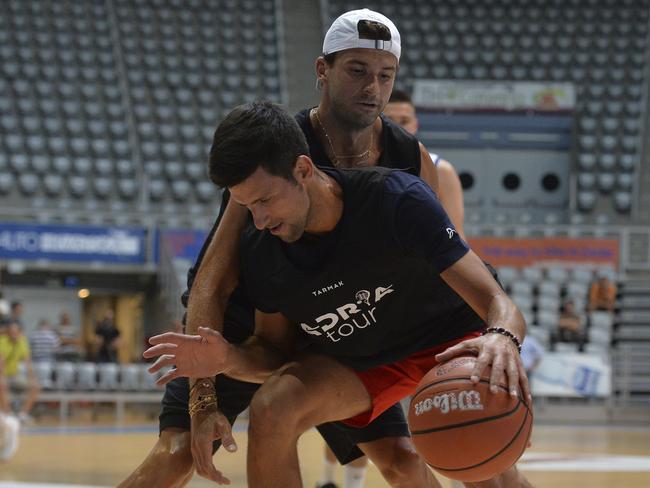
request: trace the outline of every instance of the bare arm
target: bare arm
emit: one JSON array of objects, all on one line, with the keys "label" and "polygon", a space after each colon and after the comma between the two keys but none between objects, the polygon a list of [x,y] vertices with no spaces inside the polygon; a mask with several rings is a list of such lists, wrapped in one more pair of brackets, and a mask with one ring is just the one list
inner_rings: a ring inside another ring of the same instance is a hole
[{"label": "bare arm", "polygon": [[439,191],[439,183],[437,171],[435,166],[432,161],[429,153],[426,149],[422,143],[419,143],[420,151],[421,163],[420,174],[420,178],[425,181],[437,195]]},{"label": "bare arm", "polygon": [[463,192],[460,179],[453,166],[447,160],[440,160],[437,167],[437,172],[439,184],[439,197],[442,204],[459,234],[464,240],[465,238],[463,227],[464,217],[464,211]]},{"label": "bare arm", "polygon": [[186,321],[186,333],[191,334],[196,334],[199,326],[208,327],[218,331],[223,331],[223,319],[228,299],[238,283],[239,268],[238,259],[238,249],[239,237],[246,222],[247,210],[234,202],[229,201],[221,221],[205,253],[194,280],[189,298]]},{"label": "bare arm", "polygon": [[178,334],[170,332],[152,337],[149,342],[154,346],[145,351],[143,357],[150,358],[160,356],[148,370],[153,373],[164,367],[174,365],[175,367],[160,378],[156,383],[164,384],[178,377],[209,377],[219,374],[224,374],[243,381],[262,383],[278,368],[285,363],[289,352],[293,349],[294,329],[286,318],[280,314],[266,314],[256,311],[256,329],[254,335],[241,344],[237,345],[231,344],[218,332],[206,327],[200,327],[197,335]]},{"label": "bare arm", "polygon": [[420,176],[431,188],[437,195],[449,217],[452,223],[463,239],[465,238],[463,229],[464,211],[462,188],[459,178],[451,164],[447,161],[441,160],[437,167],[433,162],[429,153],[424,146],[420,143],[421,167]]},{"label": "bare arm", "polygon": [[283,315],[278,313],[268,314],[256,310],[256,325],[255,334],[250,337],[239,346],[232,346],[234,351],[230,359],[230,366],[224,371],[226,375],[239,380],[255,383],[263,383],[274,371],[285,363],[294,346],[295,329]]},{"label": "bare arm", "polygon": [[[521,343],[525,337],[526,327],[524,319],[518,308],[499,286],[478,256],[471,249],[465,256],[441,273],[441,277],[455,292],[459,294],[486,323],[488,327],[501,327],[509,331],[517,337]],[[499,383],[508,383],[512,394],[516,394],[517,385],[521,385],[521,391],[525,398],[530,398],[530,391],[524,369],[517,350],[510,338],[500,334],[493,333],[459,343],[436,357],[440,361],[445,361],[457,355],[469,353],[478,353],[478,359],[472,377],[477,381],[485,367],[492,365],[490,382],[494,391]]]}]

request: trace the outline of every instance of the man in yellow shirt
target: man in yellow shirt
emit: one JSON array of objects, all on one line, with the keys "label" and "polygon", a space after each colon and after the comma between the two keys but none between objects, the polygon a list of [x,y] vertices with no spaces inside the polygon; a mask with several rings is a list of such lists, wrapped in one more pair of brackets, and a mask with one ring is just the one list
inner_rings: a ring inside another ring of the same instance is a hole
[{"label": "man in yellow shirt", "polygon": [[[27,390],[27,396],[19,413],[19,419],[24,422],[30,419],[29,414],[40,392],[40,386],[37,380],[32,367],[29,343],[27,339],[23,334],[18,323],[12,322],[6,326],[4,333],[0,334],[0,410],[7,413],[11,412],[9,397],[9,389]],[[19,373],[19,366],[23,362],[25,366],[26,378]]]}]

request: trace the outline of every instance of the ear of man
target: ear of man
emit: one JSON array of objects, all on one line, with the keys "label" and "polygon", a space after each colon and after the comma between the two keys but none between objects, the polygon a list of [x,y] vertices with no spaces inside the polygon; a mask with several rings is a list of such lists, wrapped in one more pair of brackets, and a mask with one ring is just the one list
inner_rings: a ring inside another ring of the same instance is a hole
[{"label": "ear of man", "polygon": [[317,84],[321,87],[323,83],[327,78],[327,72],[328,64],[323,56],[319,56],[316,60],[316,68]]},{"label": "ear of man", "polygon": [[315,169],[313,163],[309,157],[305,155],[300,155],[297,159],[294,167],[293,174],[296,181],[300,184],[304,184],[309,179],[313,177]]}]

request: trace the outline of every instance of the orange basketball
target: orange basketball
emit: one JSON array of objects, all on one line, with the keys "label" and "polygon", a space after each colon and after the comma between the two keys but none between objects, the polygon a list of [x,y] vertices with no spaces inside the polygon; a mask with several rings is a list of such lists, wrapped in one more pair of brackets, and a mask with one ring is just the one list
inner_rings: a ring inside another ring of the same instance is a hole
[{"label": "orange basketball", "polygon": [[477,384],[472,383],[470,378],[476,357],[458,357],[437,366],[428,372],[420,382],[409,406],[408,422],[416,449],[429,465],[444,476],[461,481],[474,482],[490,479],[506,470],[516,462],[525,450],[531,433],[533,417],[531,407],[520,396],[512,397],[506,385],[500,385],[498,393],[489,392],[489,367]]}]

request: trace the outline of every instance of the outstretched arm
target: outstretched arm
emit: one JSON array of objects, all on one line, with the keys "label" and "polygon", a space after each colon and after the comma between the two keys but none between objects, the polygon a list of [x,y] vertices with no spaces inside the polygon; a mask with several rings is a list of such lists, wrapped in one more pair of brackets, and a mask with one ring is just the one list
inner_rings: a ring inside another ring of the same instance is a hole
[{"label": "outstretched arm", "polygon": [[197,335],[178,334],[170,332],[152,337],[149,341],[153,346],[144,352],[144,358],[160,357],[148,370],[155,373],[164,367],[176,366],[157,380],[157,384],[165,384],[177,377],[210,377],[221,373],[242,381],[262,383],[278,368],[284,364],[293,348],[295,329],[285,317],[278,313],[268,314],[257,311],[255,334],[239,345],[231,344],[218,332],[206,327],[200,327]]},{"label": "outstretched arm", "polygon": [[[199,335],[168,333],[151,338],[150,342],[155,345],[143,354],[148,358],[161,356],[149,371],[154,372],[165,366],[176,366],[157,381],[162,384],[180,376],[209,377],[222,373],[230,375],[241,380],[262,383],[276,368],[285,363],[285,355],[293,346],[293,329],[285,318],[279,314],[264,314],[256,312],[256,334],[239,346],[229,344],[220,333],[212,329],[202,327],[198,329]],[[195,395],[199,406],[204,402],[204,406],[194,413],[191,407],[192,428],[191,449],[197,473],[220,484],[228,484],[229,480],[215,467],[212,458],[212,440],[221,438],[225,448],[231,452],[237,449],[228,420],[219,412],[214,395],[214,385],[210,380],[202,379],[192,391],[190,395]],[[209,388],[204,389],[204,383]]]}]

